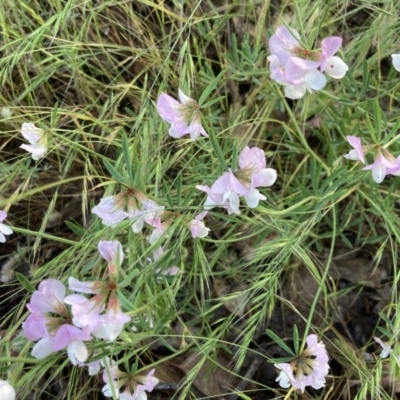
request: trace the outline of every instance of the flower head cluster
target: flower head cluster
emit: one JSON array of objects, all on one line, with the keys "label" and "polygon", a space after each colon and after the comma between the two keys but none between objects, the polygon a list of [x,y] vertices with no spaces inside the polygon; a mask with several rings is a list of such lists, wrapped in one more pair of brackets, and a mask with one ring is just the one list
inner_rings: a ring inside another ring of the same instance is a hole
[{"label": "flower head cluster", "polygon": [[221,177],[217,179],[211,187],[201,185],[195,186],[200,190],[206,192],[208,196],[205,203],[205,209],[208,210],[216,206],[220,206],[226,208],[229,214],[240,214],[239,206],[240,202],[239,198],[243,196],[247,204],[251,208],[256,207],[260,200],[264,200],[267,198],[259,192],[258,187],[269,187],[275,183],[277,176],[276,170],[271,168],[266,168],[266,159],[263,150],[256,147],[251,148],[246,147],[239,156],[239,164],[240,168],[238,170],[225,172]]},{"label": "flower head cluster", "polygon": [[117,271],[123,260],[123,253],[121,244],[117,241],[110,242],[103,241],[99,242],[99,253],[108,261],[109,281],[101,281],[81,282],[71,276],[69,280],[69,289],[78,292],[88,294],[95,294],[95,296],[89,299],[84,296],[76,294],[66,296],[66,289],[60,281],[53,279],[43,280],[39,286],[39,290],[34,292],[27,307],[31,313],[23,325],[23,332],[28,339],[37,343],[33,346],[32,355],[40,359],[46,357],[52,353],[67,348],[68,355],[73,365],[79,365],[85,362],[88,357],[88,352],[84,341],[90,341],[94,337],[114,342],[121,332],[125,323],[129,322],[131,318],[122,312],[116,292],[118,286],[115,281]]},{"label": "flower head cluster", "polygon": [[153,376],[155,371],[153,368],[146,376],[141,375],[129,374],[119,370],[117,365],[113,361],[109,361],[109,364],[103,373],[103,381],[106,383],[102,390],[104,397],[113,397],[113,391],[119,400],[146,400],[147,396],[146,392],[151,392],[158,383],[160,381]]},{"label": "flower head cluster", "polygon": [[276,380],[282,388],[287,388],[291,386],[304,392],[306,386],[310,386],[315,389],[319,389],[325,386],[325,377],[329,371],[329,367],[328,363],[329,359],[325,346],[322,342],[318,342],[318,339],[316,335],[312,334],[307,337],[307,347],[302,353],[289,363],[274,364],[280,370],[280,374]]},{"label": "flower head cluster", "polygon": [[321,49],[317,50],[309,50],[302,47],[300,43],[300,35],[296,30],[283,27],[279,27],[276,32],[269,40],[269,46],[271,54],[268,58],[270,64],[271,78],[281,85],[285,85],[285,96],[292,99],[298,99],[304,96],[307,91],[311,93],[323,89],[326,84],[326,77],[324,73],[333,78],[340,79],[344,77],[348,67],[339,57],[335,56],[342,43],[342,38],[333,36],[326,38],[321,42]]},{"label": "flower head cluster", "polygon": [[149,199],[141,192],[134,190],[128,190],[115,196],[110,196],[102,198],[99,204],[92,209],[92,213],[97,215],[101,218],[104,225],[113,226],[125,219],[128,218],[132,221],[132,228],[135,233],[139,233],[142,229],[145,223],[146,223],[153,227],[158,227],[162,224],[160,218],[163,212],[164,207],[157,205],[154,201]]},{"label": "flower head cluster", "polygon": [[381,183],[384,179],[386,175],[393,175],[400,176],[400,156],[395,158],[385,149],[379,145],[371,145],[361,146],[361,139],[355,136],[347,136],[346,138],[353,149],[347,154],[343,156],[349,160],[358,161],[364,164],[366,163],[366,154],[375,149],[375,162],[364,167],[363,170],[372,170],[372,177],[377,183]]},{"label": "flower head cluster", "polygon": [[7,213],[4,211],[0,210],[0,243],[2,243],[6,242],[6,237],[3,235],[9,235],[13,233],[12,229],[10,228],[2,222],[7,218]]},{"label": "flower head cluster", "polygon": [[24,149],[32,154],[32,159],[37,160],[44,157],[47,151],[46,137],[43,130],[37,127],[32,123],[23,123],[21,131],[22,136],[30,143],[29,145],[25,144],[21,145],[20,148]]},{"label": "flower head cluster", "polygon": [[163,93],[157,98],[157,110],[161,118],[168,123],[171,124],[169,131],[169,135],[174,138],[179,138],[187,134],[190,134],[192,140],[196,140],[201,135],[208,137],[208,135],[202,126],[201,121],[200,109],[197,102],[187,96],[179,89],[179,102],[167,94]]}]

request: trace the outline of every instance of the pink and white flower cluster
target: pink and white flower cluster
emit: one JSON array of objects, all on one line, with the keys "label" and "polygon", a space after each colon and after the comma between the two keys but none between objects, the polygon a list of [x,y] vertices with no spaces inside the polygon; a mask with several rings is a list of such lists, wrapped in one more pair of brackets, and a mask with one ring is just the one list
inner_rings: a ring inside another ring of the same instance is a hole
[{"label": "pink and white flower cluster", "polygon": [[271,54],[268,58],[270,64],[271,78],[280,84],[285,86],[285,96],[291,99],[298,99],[304,96],[308,90],[309,93],[321,90],[325,87],[327,80],[325,74],[336,79],[340,79],[344,77],[348,68],[341,58],[335,55],[341,46],[342,42],[342,38],[334,36],[323,39],[321,43],[321,49],[315,50],[311,50],[303,48],[300,43],[300,35],[296,30],[283,27],[279,27],[274,35],[272,35],[269,41],[269,46]]},{"label": "pink and white flower cluster", "polygon": [[291,386],[304,392],[306,386],[310,386],[315,389],[319,389],[325,386],[325,378],[329,371],[329,367],[328,363],[329,359],[325,346],[322,342],[318,342],[317,336],[312,334],[307,337],[307,347],[302,353],[289,363],[274,364],[280,370],[280,374],[276,380],[282,388],[288,388]]},{"label": "pink and white flower cluster", "polygon": [[258,187],[268,187],[274,184],[277,178],[277,173],[275,169],[270,168],[266,168],[266,159],[262,149],[256,147],[251,148],[247,147],[240,153],[238,162],[240,167],[238,170],[225,172],[221,177],[217,179],[211,187],[204,185],[195,186],[200,190],[206,192],[208,196],[204,206],[207,211],[216,206],[224,207],[228,212],[228,214],[240,214],[239,206],[240,202],[239,198],[243,196],[249,208],[253,208],[258,205],[260,200],[264,200],[267,198],[259,192]]},{"label": "pink and white flower cluster", "polygon": [[122,311],[117,295],[118,285],[115,281],[118,269],[121,265],[124,257],[121,244],[117,241],[100,241],[98,248],[100,253],[108,263],[109,279],[104,281],[81,282],[71,276],[69,280],[69,289],[78,293],[95,294],[91,298],[78,294],[73,294],[66,296],[66,289],[63,283],[55,279],[49,279],[41,282],[38,290],[34,292],[27,307],[31,313],[23,325],[23,332],[28,339],[36,343],[32,350],[32,355],[39,359],[45,358],[52,353],[67,348],[69,359],[75,365],[82,365],[88,359],[88,352],[85,342],[90,341],[94,338],[98,338],[108,341],[115,341],[121,332],[125,324],[132,319]]},{"label": "pink and white flower cluster", "polygon": [[107,364],[103,373],[103,380],[106,384],[102,389],[103,395],[106,397],[115,397],[121,400],[146,400],[147,396],[146,392],[151,392],[158,383],[160,381],[153,376],[156,369],[152,369],[147,375],[141,375],[131,374],[121,371],[113,360],[108,360]]},{"label": "pink and white flower cluster", "polygon": [[361,139],[355,136],[347,136],[346,138],[353,149],[348,153],[344,157],[350,160],[359,161],[364,164],[366,163],[366,154],[375,149],[375,162],[364,167],[363,170],[371,170],[373,179],[378,183],[381,183],[387,175],[391,175],[400,176],[400,155],[396,158],[390,154],[387,150],[380,145],[369,145],[361,146]]},{"label": "pink and white flower cluster", "polygon": [[157,100],[157,110],[161,118],[168,123],[171,124],[169,131],[169,135],[174,138],[180,138],[188,133],[193,141],[199,138],[200,135],[208,137],[207,133],[204,129],[201,123],[201,119],[200,108],[197,102],[187,96],[178,88],[179,102],[170,96],[164,93],[161,93]]}]

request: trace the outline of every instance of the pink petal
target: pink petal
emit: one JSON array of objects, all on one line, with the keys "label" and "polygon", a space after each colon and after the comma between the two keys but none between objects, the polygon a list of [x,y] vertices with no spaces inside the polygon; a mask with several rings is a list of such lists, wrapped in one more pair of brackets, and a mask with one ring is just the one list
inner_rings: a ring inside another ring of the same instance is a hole
[{"label": "pink petal", "polygon": [[180,104],[179,102],[170,96],[164,93],[161,93],[157,100],[157,110],[161,118],[165,121],[169,123],[173,123],[175,121],[178,108],[179,108]]}]

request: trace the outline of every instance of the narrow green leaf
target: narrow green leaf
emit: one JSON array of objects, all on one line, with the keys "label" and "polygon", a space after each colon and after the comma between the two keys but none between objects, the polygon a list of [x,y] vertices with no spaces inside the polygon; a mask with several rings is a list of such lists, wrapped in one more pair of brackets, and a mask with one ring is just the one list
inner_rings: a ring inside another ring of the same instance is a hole
[{"label": "narrow green leaf", "polygon": [[124,288],[128,286],[132,283],[133,279],[140,274],[140,270],[135,268],[120,282],[118,283],[118,287],[120,288]]},{"label": "narrow green leaf", "polygon": [[211,130],[209,133],[209,140],[214,151],[223,169],[224,170],[226,170],[228,168],[226,162],[221,148],[215,135]]},{"label": "narrow green leaf", "polygon": [[381,109],[379,103],[378,99],[375,98],[373,102],[373,106],[375,122],[375,127],[376,131],[377,141],[380,142],[381,138],[382,128],[382,124],[383,114]]},{"label": "narrow green leaf", "polygon": [[206,108],[220,101],[226,97],[227,96],[221,96],[217,97],[217,98],[210,101],[202,105],[201,108]]},{"label": "narrow green leaf", "polygon": [[204,102],[215,88],[221,79],[224,74],[225,74],[225,70],[222,70],[218,75],[218,76],[214,78],[210,84],[205,88],[200,97],[198,102],[201,108],[205,107],[203,105]]},{"label": "narrow green leaf", "polygon": [[293,356],[297,355],[293,352],[293,350],[288,347],[274,332],[268,329],[267,328],[266,333],[278,346],[279,346],[284,350]]},{"label": "narrow green leaf", "polygon": [[233,147],[232,157],[232,161],[231,166],[232,164],[232,170],[235,171],[238,167],[238,145],[236,141]]},{"label": "narrow green leaf", "polygon": [[298,331],[296,323],[293,328],[293,341],[295,354],[299,354],[299,336]]},{"label": "narrow green leaf", "polygon": [[131,166],[131,162],[129,154],[129,144],[125,132],[122,136],[122,147],[124,159],[129,179],[130,187],[134,187],[134,179],[132,170]]},{"label": "narrow green leaf", "polygon": [[181,171],[180,171],[177,176],[176,181],[176,201],[175,203],[176,207],[179,207],[181,198],[182,180],[182,175]]},{"label": "narrow green leaf", "polygon": [[111,175],[116,181],[129,187],[129,183],[116,169],[108,160],[104,159],[103,162],[105,166]]},{"label": "narrow green leaf", "polygon": [[369,131],[374,142],[376,143],[378,142],[375,130],[373,126],[370,118],[368,114],[366,116],[366,123]]},{"label": "narrow green leaf", "polygon": [[363,80],[362,87],[360,95],[362,97],[364,97],[369,87],[371,76],[369,72],[367,59],[366,61],[365,59],[363,62]]},{"label": "narrow green leaf", "polygon": [[77,235],[81,237],[84,235],[85,231],[85,229],[81,226],[71,221],[66,220],[65,223],[70,230]]},{"label": "narrow green leaf", "polygon": [[121,290],[118,290],[118,298],[123,308],[127,309],[128,310],[134,310],[135,308],[134,304],[128,300],[124,294],[123,294]]},{"label": "narrow green leaf", "polygon": [[15,274],[17,279],[28,292],[31,293],[35,292],[36,289],[28,279],[28,278],[23,275],[23,274],[16,272]]}]

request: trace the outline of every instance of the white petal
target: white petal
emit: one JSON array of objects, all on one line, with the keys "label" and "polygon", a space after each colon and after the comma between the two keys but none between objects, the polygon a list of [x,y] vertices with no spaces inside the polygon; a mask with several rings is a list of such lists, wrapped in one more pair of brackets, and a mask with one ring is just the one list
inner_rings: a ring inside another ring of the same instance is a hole
[{"label": "white petal", "polygon": [[332,56],[327,59],[327,62],[325,70],[326,74],[336,79],[340,79],[344,77],[348,69],[348,66],[344,63],[342,59],[336,56]]},{"label": "white petal", "polygon": [[6,238],[0,231],[0,243],[5,243],[6,242]]},{"label": "white petal", "polygon": [[279,383],[280,387],[284,388],[288,388],[292,385],[291,384],[290,380],[287,374],[283,371],[281,371],[279,375],[275,381]]},{"label": "white petal", "polygon": [[229,197],[229,202],[230,208],[232,212],[238,215],[240,215],[240,211],[239,208],[240,202],[239,198],[237,194],[233,192],[232,191]]},{"label": "white petal", "polygon": [[144,224],[144,218],[141,216],[139,216],[136,220],[132,226],[133,232],[136,233],[137,233],[141,232]]},{"label": "white petal", "polygon": [[386,175],[386,167],[382,165],[376,165],[372,170],[372,175],[375,182],[380,183],[383,181]]},{"label": "white petal", "polygon": [[344,158],[355,161],[361,161],[360,159],[357,151],[353,149],[354,150],[351,150],[348,154],[344,155]]},{"label": "white petal", "polygon": [[79,363],[77,362],[82,362],[86,361],[88,356],[88,352],[86,346],[83,341],[79,340],[74,340],[67,346],[67,350],[68,356],[70,360],[73,365],[77,365]]},{"label": "white petal", "polygon": [[391,55],[392,59],[393,65],[396,70],[400,72],[400,54],[393,54]]},{"label": "white petal", "polygon": [[318,91],[324,88],[326,84],[326,78],[324,74],[318,70],[310,70],[312,71],[307,71],[304,77],[305,82],[308,90],[312,93],[312,90]]},{"label": "white petal", "polygon": [[274,184],[277,178],[277,172],[275,169],[271,168],[265,168],[260,171],[264,179],[263,185],[262,186],[266,187],[271,186]]},{"label": "white petal", "polygon": [[52,346],[52,340],[46,337],[41,339],[34,345],[34,346],[31,353],[32,356],[38,359],[42,359],[48,356],[53,353]]},{"label": "white petal", "polygon": [[244,196],[246,202],[248,206],[248,207],[253,208],[257,207],[260,198],[259,197],[259,191],[256,189],[252,189],[245,195]]},{"label": "white petal", "polygon": [[299,99],[303,97],[305,95],[306,91],[306,85],[298,86],[290,85],[286,85],[285,88],[285,97],[289,98],[293,100]]},{"label": "white petal", "polygon": [[13,231],[9,227],[4,224],[0,223],[0,232],[1,232],[5,235],[9,235],[13,233]]},{"label": "white petal", "polygon": [[178,90],[179,99],[182,104],[193,101],[192,99],[187,96],[179,89]]}]

